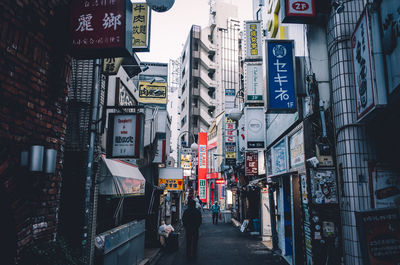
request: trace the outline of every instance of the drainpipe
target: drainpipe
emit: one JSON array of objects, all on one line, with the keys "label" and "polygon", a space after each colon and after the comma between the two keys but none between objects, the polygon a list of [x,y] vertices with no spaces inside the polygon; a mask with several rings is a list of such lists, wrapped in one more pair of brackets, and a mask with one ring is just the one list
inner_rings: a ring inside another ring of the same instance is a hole
[{"label": "drainpipe", "polygon": [[102,59],[95,59],[94,66],[94,83],[91,102],[92,102],[92,114],[90,122],[90,134],[88,151],[87,162],[87,166],[85,186],[84,218],[83,234],[82,241],[82,255],[85,261],[91,263],[91,241],[92,241],[89,229],[90,221],[91,220],[90,215],[90,205],[92,189],[92,173],[93,161],[95,145],[95,139],[97,126],[98,114],[99,99],[100,87],[100,75]]}]

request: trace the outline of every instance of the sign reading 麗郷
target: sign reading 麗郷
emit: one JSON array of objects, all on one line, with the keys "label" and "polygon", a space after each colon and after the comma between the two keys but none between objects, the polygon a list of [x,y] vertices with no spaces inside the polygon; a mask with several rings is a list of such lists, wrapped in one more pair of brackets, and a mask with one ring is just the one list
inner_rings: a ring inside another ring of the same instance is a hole
[{"label": "sign reading \u9e97\u90f7", "polygon": [[74,0],[71,4],[70,29],[71,39],[71,53],[74,57],[82,59],[117,57],[124,57],[132,55],[132,40],[130,36],[132,32],[132,26],[130,23],[132,16],[131,10],[132,4],[129,0],[113,1],[106,1],[88,0],[84,1],[78,0]]},{"label": "sign reading \u9e97\u90f7", "polygon": [[295,82],[294,61],[294,55],[293,51],[294,47],[294,40],[266,40],[267,70],[267,111],[270,113],[291,113],[297,111],[296,102]]}]

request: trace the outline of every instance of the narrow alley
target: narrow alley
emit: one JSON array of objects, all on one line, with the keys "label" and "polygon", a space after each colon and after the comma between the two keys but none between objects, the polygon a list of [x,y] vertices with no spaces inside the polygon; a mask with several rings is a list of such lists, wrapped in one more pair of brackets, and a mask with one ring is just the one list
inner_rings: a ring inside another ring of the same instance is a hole
[{"label": "narrow alley", "polygon": [[280,256],[273,253],[256,237],[252,237],[247,233],[241,233],[239,229],[235,227],[230,223],[220,223],[217,225],[212,224],[211,213],[207,210],[201,214],[203,215],[203,222],[200,228],[200,232],[198,250],[198,257],[194,260],[187,260],[185,253],[185,238],[184,229],[180,230],[179,245],[179,251],[171,253],[165,253],[158,261],[157,265],[172,265],[195,264],[219,265],[224,264],[247,265],[269,264],[270,265],[285,265],[286,263],[281,260]]}]

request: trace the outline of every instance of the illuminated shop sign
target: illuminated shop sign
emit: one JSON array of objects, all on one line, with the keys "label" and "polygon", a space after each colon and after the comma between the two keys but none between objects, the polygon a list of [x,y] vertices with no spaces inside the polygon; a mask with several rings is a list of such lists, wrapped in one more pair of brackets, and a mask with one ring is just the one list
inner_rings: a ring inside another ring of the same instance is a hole
[{"label": "illuminated shop sign", "polygon": [[143,154],[143,131],[144,127],[143,125],[144,121],[143,114],[113,114],[109,114],[109,119],[107,141],[107,158],[140,158]]},{"label": "illuminated shop sign", "polygon": [[294,47],[294,41],[290,40],[270,40],[272,39],[266,41],[267,67],[267,111],[270,113],[289,113],[297,111],[296,101],[295,84],[294,59],[294,55],[293,51]]},{"label": "illuminated shop sign", "polygon": [[282,23],[308,23],[312,22],[316,15],[316,7],[315,0],[281,0],[282,6]]}]

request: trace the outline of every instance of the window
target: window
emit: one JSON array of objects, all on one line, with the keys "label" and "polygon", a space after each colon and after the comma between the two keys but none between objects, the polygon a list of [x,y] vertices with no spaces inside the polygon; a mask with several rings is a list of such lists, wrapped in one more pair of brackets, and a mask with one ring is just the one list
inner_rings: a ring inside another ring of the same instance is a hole
[{"label": "window", "polygon": [[186,82],[185,82],[182,87],[182,91],[181,94],[183,95],[184,92],[186,88]]},{"label": "window", "polygon": [[184,117],[181,121],[181,127],[183,127],[186,123],[186,119],[187,119],[185,115]]},{"label": "window", "polygon": [[193,100],[193,106],[197,108],[198,106],[198,100],[199,99],[195,98]]},{"label": "window", "polygon": [[182,77],[186,76],[185,75],[185,68],[183,68],[182,73]]},{"label": "window", "polygon": [[198,51],[199,47],[198,41],[195,41],[193,46],[193,50],[196,51]]},{"label": "window", "polygon": [[184,100],[181,105],[181,110],[182,112],[185,107],[185,100]]},{"label": "window", "polygon": [[196,88],[200,87],[199,86],[199,80],[196,78],[193,83],[193,87]]},{"label": "window", "polygon": [[193,68],[196,69],[200,68],[199,67],[199,63],[198,60],[194,60],[193,64]]}]

